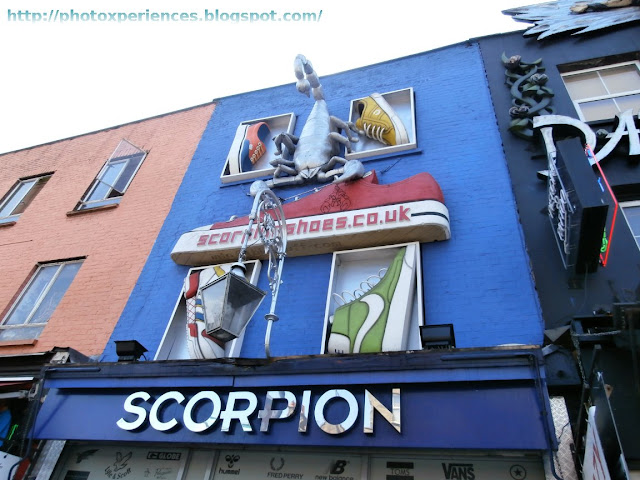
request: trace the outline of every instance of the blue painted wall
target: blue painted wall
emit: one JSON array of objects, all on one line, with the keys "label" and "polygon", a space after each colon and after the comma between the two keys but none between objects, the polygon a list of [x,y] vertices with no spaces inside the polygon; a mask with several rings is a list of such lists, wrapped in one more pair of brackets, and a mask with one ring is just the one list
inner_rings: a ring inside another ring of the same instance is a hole
[{"label": "blue painted wall", "polygon": [[[422,245],[422,267],[426,323],[454,323],[457,347],[481,347],[512,343],[542,344],[543,324],[520,228],[496,121],[477,44],[461,44],[340,74],[325,77],[319,72],[331,114],[347,119],[351,100],[376,92],[387,92],[413,86],[415,92],[418,151],[365,161],[366,169],[376,169],[380,183],[389,184],[425,170],[434,176],[442,188],[450,214],[452,237],[449,241]],[[221,99],[202,138],[155,245],[104,354],[103,360],[116,361],[113,340],[136,338],[150,350],[149,359],[155,354],[177,299],[188,268],[174,264],[169,255],[180,235],[194,228],[227,219],[231,214],[247,215],[253,202],[247,195],[250,183],[222,186],[219,177],[238,124],[244,120],[292,112],[298,115],[295,134],[299,134],[314,102],[297,92],[293,84]],[[320,351],[326,297],[331,267],[331,254],[286,259],[278,307],[281,320],[274,327],[271,343],[273,356],[316,354]],[[266,300],[246,331],[242,357],[263,357],[265,323],[262,319],[269,306]],[[282,198],[307,189],[296,187],[277,191]],[[264,268],[259,285],[267,289]],[[292,68],[292,60],[276,68]]]}]

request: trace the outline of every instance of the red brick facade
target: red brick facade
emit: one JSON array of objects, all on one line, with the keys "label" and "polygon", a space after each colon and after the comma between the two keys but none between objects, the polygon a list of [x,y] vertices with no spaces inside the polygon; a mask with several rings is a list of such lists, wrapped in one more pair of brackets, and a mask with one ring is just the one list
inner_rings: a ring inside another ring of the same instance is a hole
[{"label": "red brick facade", "polygon": [[[87,355],[97,355],[101,353],[125,305],[172,203],[175,194],[214,108],[213,103],[12,153],[0,155],[0,196],[8,192],[19,178],[51,172],[55,172],[15,224],[0,226],[0,310],[2,319],[38,263],[86,256],[82,266],[37,341],[0,342],[0,355],[42,352],[58,347],[71,347]],[[70,214],[106,161],[123,138],[148,153],[117,207],[89,210],[80,213]]]}]

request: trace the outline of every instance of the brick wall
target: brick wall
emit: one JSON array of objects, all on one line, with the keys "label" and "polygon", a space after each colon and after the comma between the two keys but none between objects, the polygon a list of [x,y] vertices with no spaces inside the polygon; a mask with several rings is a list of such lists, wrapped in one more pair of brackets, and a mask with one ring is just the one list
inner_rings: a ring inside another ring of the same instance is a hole
[{"label": "brick wall", "polygon": [[[55,346],[72,347],[87,355],[96,355],[102,352],[144,264],[203,131],[214,108],[213,103],[187,110],[7,154],[1,155],[0,194],[7,192],[18,178],[53,171],[53,175],[14,225],[0,228],[0,308],[6,311],[37,263],[76,257],[86,257],[83,265],[35,344],[27,346],[0,346],[0,355],[46,351]],[[123,137],[149,153],[117,207],[75,215],[67,215],[75,206]]]},{"label": "brick wall", "polygon": [[[425,319],[430,324],[453,323],[458,347],[492,346],[509,343],[538,344],[542,342],[542,320],[530,272],[487,84],[477,45],[460,44],[430,52],[344,73],[322,77],[322,65],[314,64],[321,78],[330,113],[344,119],[348,117],[350,100],[376,92],[387,92],[409,87],[415,90],[418,150],[365,161],[365,169],[376,169],[381,183],[388,184],[408,177],[420,171],[430,172],[442,187],[450,214],[452,237],[448,242],[421,245]],[[219,177],[238,124],[246,120],[292,112],[298,116],[295,134],[299,134],[314,102],[298,93],[293,84],[282,86],[221,99],[186,174],[170,213],[111,340],[133,336],[155,353],[177,300],[187,267],[175,265],[168,256],[180,235],[196,227],[227,219],[232,214],[247,215],[252,205],[247,194],[251,182],[222,186]],[[319,353],[331,263],[331,254],[286,259],[278,306],[279,322],[275,324],[271,344],[274,356]],[[262,318],[268,307],[265,302],[247,329],[242,357],[264,357],[264,335],[266,323]],[[311,187],[278,189],[278,196],[285,198]],[[111,341],[103,357],[107,360],[116,359]],[[287,61],[270,68],[291,68]],[[267,288],[263,270],[260,287]]]}]

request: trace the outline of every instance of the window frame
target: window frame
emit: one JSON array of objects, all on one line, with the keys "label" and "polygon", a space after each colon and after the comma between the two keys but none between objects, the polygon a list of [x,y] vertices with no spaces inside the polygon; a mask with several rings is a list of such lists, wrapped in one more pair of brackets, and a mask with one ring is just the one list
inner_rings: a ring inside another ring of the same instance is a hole
[{"label": "window frame", "polygon": [[618,112],[621,113],[625,111],[619,108],[616,99],[633,95],[640,95],[640,89],[632,90],[628,90],[624,92],[616,93],[609,93],[597,96],[581,98],[576,100],[571,94],[567,85],[566,79],[580,75],[596,72],[602,85],[608,93],[609,92],[607,85],[602,79],[601,72],[615,68],[623,67],[629,65],[635,65],[638,76],[640,79],[640,61],[636,60],[630,60],[601,66],[569,71],[560,74],[567,92],[581,121],[586,122],[594,122],[610,120],[613,118],[600,118],[591,120],[587,120],[583,112],[581,105],[601,100],[613,100]]},{"label": "window frame", "polygon": [[627,208],[632,207],[630,208],[640,207],[640,200],[633,200],[631,201],[620,202],[618,204],[621,209],[628,227],[632,234],[632,235],[636,241],[638,248],[640,248],[640,231],[636,232],[632,227],[626,212]]},{"label": "window frame", "polygon": [[[120,142],[109,159],[104,164],[78,203],[75,209],[77,211],[88,210],[110,205],[119,204],[121,198],[126,192],[147,156],[147,152],[137,147],[123,138]],[[121,191],[114,189],[126,171],[129,163],[133,159],[137,160],[137,164],[133,170],[129,173],[129,177]],[[125,164],[110,183],[104,182],[103,178],[112,166],[119,164]],[[124,155],[114,156],[124,141],[139,152]],[[91,199],[100,185],[107,185],[108,191],[99,198]]]},{"label": "window frame", "polygon": [[[199,361],[188,356],[188,348],[186,345],[187,340],[186,335],[187,324],[185,290],[184,281],[175,304],[170,317],[167,322],[166,327],[154,356],[154,361],[163,360],[190,360]],[[225,358],[230,358],[239,357],[240,355],[246,330],[249,326],[248,324],[239,337],[228,342],[225,346]],[[262,261],[256,260],[244,261],[244,264],[247,268],[246,278],[249,283],[257,286],[262,266]],[[228,262],[228,263],[199,266],[190,268],[187,273],[185,278],[188,279],[192,273],[214,267],[222,267],[227,272],[235,262]],[[177,332],[181,332],[184,336],[182,341],[177,342],[174,336]],[[177,349],[180,354],[186,348],[187,350],[187,356],[177,355],[173,355],[172,352]],[[184,342],[185,346],[180,344]]]},{"label": "window frame", "polygon": [[[16,222],[51,177],[53,173],[52,172],[32,176],[20,178],[5,195],[0,202],[0,224]],[[27,190],[21,193],[19,200],[7,214],[2,213],[3,209],[7,208],[17,197],[22,186],[28,183],[31,183]],[[42,185],[33,193],[34,188],[38,188],[38,185]],[[20,212],[15,211],[21,208]]]},{"label": "window frame", "polygon": [[[340,279],[340,268],[350,262],[359,269],[364,265],[376,263],[377,268],[388,267],[388,259],[393,259],[396,251],[404,247],[413,246],[415,250],[415,275],[413,281],[414,296],[412,302],[410,321],[406,328],[408,329],[405,347],[401,350],[387,350],[391,351],[403,351],[422,350],[422,344],[420,336],[420,327],[425,325],[422,271],[421,245],[418,241],[399,244],[334,252],[333,256],[327,296],[320,354],[329,354],[328,347],[329,338],[331,331],[331,318],[337,307],[334,298],[334,293],[342,293],[343,284]],[[371,268],[369,273],[375,273],[375,266],[370,267],[364,266],[365,269]],[[358,355],[362,353],[346,353],[350,355]],[[377,256],[381,260],[376,260]],[[340,288],[341,292],[337,292]]]},{"label": "window frame", "polygon": [[[73,282],[85,258],[75,258],[71,259],[44,263],[39,263],[27,282],[21,290],[17,297],[5,314],[0,323],[0,342],[6,341],[3,337],[5,332],[11,330],[29,328],[40,328],[39,332],[33,336],[7,339],[9,341],[38,338],[44,328],[66,294],[68,289]],[[68,286],[63,292],[49,315],[47,316],[45,321],[37,323],[31,322],[46,299],[49,293],[54,287],[65,267],[73,264],[80,264],[70,281]],[[22,302],[29,293],[31,288],[35,283],[39,276],[44,270],[53,267],[57,268],[52,277],[47,282],[42,290],[35,299],[30,308],[29,313],[22,323],[8,324],[12,316],[21,305]]]},{"label": "window frame", "polygon": [[[359,141],[352,144],[352,152],[344,154],[347,160],[356,159],[365,159],[376,156],[396,153],[417,148],[416,114],[415,107],[415,94],[412,86],[407,88],[381,93],[380,94],[396,112],[400,118],[407,132],[409,142],[396,145],[385,145],[369,138],[364,135],[358,135]],[[357,102],[367,97],[366,96],[351,100],[350,105],[349,121],[354,124],[360,117],[357,107]]]},{"label": "window frame", "polygon": [[[265,177],[273,174],[275,167],[271,166],[269,162],[277,157],[276,150],[276,146],[272,139],[281,133],[285,133],[293,135],[297,118],[295,114],[291,112],[272,116],[242,121],[238,126],[221,173],[220,178],[221,183],[225,184]],[[266,122],[270,131],[269,137],[266,141],[266,152],[256,163],[251,171],[241,172],[232,172],[232,163],[235,162],[241,149],[245,131],[248,126],[259,122]]]}]

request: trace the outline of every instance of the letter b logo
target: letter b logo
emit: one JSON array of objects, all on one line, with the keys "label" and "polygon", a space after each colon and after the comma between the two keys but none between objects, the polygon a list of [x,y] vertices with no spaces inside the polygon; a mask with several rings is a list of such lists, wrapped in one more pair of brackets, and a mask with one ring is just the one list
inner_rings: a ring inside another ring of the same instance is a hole
[{"label": "letter b logo", "polygon": [[335,462],[330,471],[330,474],[340,474],[344,473],[345,467],[347,463],[347,461],[343,460],[339,460]]}]

